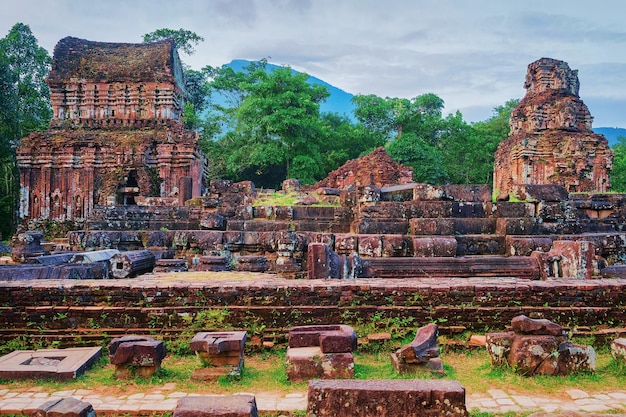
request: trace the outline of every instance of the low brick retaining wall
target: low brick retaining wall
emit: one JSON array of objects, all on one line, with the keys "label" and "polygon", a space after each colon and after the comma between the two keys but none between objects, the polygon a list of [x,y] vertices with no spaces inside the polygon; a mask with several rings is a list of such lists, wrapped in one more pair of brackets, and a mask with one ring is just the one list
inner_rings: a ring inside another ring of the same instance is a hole
[{"label": "low brick retaining wall", "polygon": [[404,326],[410,331],[431,322],[438,323],[442,334],[467,330],[479,332],[503,330],[516,314],[546,318],[568,328],[588,330],[600,325],[613,328],[626,327],[626,280],[615,279],[534,281],[507,278],[425,279],[292,280],[276,278],[272,275],[236,272],[212,273],[191,272],[187,273],[156,274],[125,280],[37,280],[0,282],[0,339],[7,340],[20,336],[29,336],[61,341],[64,346],[132,332],[174,337],[187,330],[246,330],[252,335],[285,340],[288,327],[300,325],[341,323],[357,327],[369,323],[371,328],[383,330],[391,325]]}]

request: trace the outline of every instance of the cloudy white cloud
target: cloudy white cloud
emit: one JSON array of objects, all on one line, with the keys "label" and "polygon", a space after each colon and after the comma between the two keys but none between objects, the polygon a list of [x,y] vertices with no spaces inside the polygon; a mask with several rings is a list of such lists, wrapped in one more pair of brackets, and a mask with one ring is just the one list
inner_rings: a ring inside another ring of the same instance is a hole
[{"label": "cloudy white cloud", "polygon": [[413,97],[431,91],[444,99],[447,111],[461,110],[466,120],[473,121],[488,118],[493,108],[512,98],[520,98],[524,95],[523,83],[527,65],[542,56],[564,60],[580,72],[581,94],[595,118],[594,126],[626,126],[626,27],[623,23],[626,5],[622,0],[562,0],[513,2],[497,0],[280,0],[180,0],[176,2],[157,0],[82,2],[67,0],[0,0],[0,37],[16,22],[28,23],[42,46],[52,53],[56,41],[68,35],[97,41],[120,42],[140,42],[144,34],[160,28],[183,28],[194,31],[205,38],[194,56],[181,58],[196,69],[206,65],[218,66],[235,59],[257,59],[269,57],[271,62],[290,66],[320,78],[348,92],[395,97]]}]

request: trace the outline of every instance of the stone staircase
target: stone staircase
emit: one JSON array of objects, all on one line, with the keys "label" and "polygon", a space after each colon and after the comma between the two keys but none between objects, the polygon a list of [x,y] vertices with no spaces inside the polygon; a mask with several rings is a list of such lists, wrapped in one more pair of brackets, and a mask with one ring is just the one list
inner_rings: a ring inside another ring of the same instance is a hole
[{"label": "stone staircase", "polygon": [[193,258],[200,255],[237,257],[254,255],[267,258],[269,272],[281,272],[276,267],[278,257],[290,258],[290,277],[328,278],[311,274],[307,249],[312,242],[325,244],[351,277],[513,277],[536,280],[554,273],[535,252],[549,253],[555,240],[590,242],[597,266],[588,266],[596,276],[602,266],[621,264],[626,257],[626,234],[623,230],[626,196],[619,194],[568,194],[559,186],[526,186],[525,201],[491,201],[491,187],[482,185],[451,185],[438,187],[422,184],[409,184],[385,188],[365,187],[349,192],[341,191],[340,206],[254,206],[254,186],[248,183],[236,184],[220,181],[214,187],[215,192],[203,199],[202,206],[186,207],[100,207],[88,222],[85,231],[70,233],[70,242],[74,250],[172,248],[192,265]]}]

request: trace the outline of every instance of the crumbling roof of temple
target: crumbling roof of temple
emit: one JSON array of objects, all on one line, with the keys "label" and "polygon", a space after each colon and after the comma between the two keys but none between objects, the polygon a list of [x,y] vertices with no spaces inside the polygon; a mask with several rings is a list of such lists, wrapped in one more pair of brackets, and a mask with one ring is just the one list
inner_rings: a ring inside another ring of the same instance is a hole
[{"label": "crumbling roof of temple", "polygon": [[133,44],[129,43],[111,43],[90,41],[73,37],[67,37],[60,40],[55,47],[51,70],[48,80],[49,84],[61,83],[73,78],[102,82],[140,82],[153,81],[174,83],[182,78],[182,67],[177,52],[174,41],[171,39],[150,43]]},{"label": "crumbling roof of temple", "polygon": [[329,173],[327,177],[316,184],[314,188],[325,187],[344,189],[350,185],[362,186],[369,185],[376,185],[380,187],[405,183],[412,181],[413,172],[411,168],[398,163],[389,155],[383,147],[379,147],[372,152],[357,159],[350,160],[336,170]]}]

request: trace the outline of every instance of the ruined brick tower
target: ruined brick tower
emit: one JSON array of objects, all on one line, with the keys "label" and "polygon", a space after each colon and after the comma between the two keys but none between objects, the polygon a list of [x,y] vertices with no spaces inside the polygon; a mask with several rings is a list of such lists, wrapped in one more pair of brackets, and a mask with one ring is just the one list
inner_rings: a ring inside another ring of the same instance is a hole
[{"label": "ruined brick tower", "polygon": [[613,153],[603,135],[594,134],[592,130],[592,117],[587,107],[579,97],[579,83],[577,70],[571,70],[566,62],[548,58],[542,58],[529,65],[524,86],[528,92],[512,113],[510,121],[510,133],[508,138],[500,144],[495,154],[494,175],[494,192],[498,199],[506,199],[515,184],[555,184],[564,186],[569,192],[581,192],[590,191],[605,192],[609,190],[610,184],[609,174],[612,166]]},{"label": "ruined brick tower", "polygon": [[89,216],[96,205],[129,205],[145,197],[159,197],[161,202],[180,203],[189,198],[201,195],[206,161],[198,148],[198,133],[184,129],[182,122],[184,88],[182,68],[173,40],[144,44],[102,43],[68,37],[61,40],[55,47],[51,72],[47,80],[51,93],[53,116],[47,132],[36,132],[21,140],[17,153],[21,190],[20,215],[22,219],[82,220]]}]

